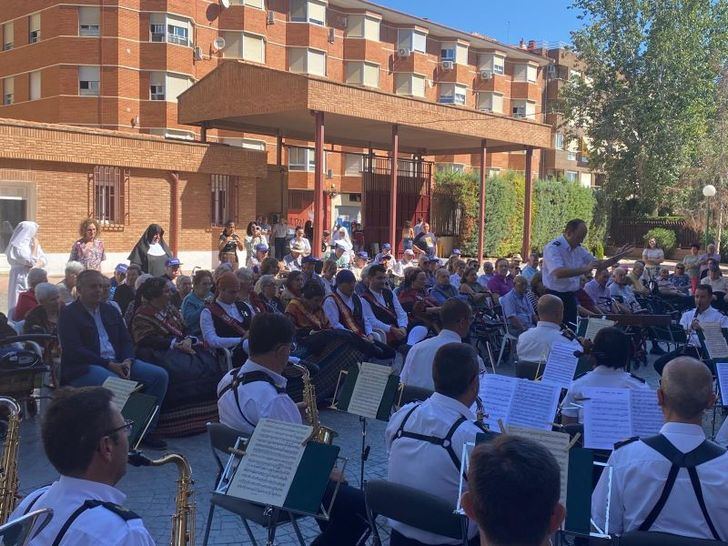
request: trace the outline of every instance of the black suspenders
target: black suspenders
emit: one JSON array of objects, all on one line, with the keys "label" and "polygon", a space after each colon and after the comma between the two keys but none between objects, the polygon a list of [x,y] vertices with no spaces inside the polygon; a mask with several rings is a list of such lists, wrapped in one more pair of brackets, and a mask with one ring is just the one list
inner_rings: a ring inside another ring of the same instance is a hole
[{"label": "black suspenders", "polygon": [[286,390],[276,385],[272,377],[263,371],[252,371],[238,376],[239,368],[231,371],[229,375],[233,377],[232,381],[222,389],[218,395],[219,401],[225,393],[232,390],[235,402],[241,416],[251,427],[255,428],[256,424],[252,423],[245,415],[241,407],[239,397],[238,386],[256,382],[265,382],[271,385],[278,394],[286,393]]},{"label": "black suspenders", "polygon": [[725,454],[726,450],[714,443],[706,440],[689,453],[682,453],[676,448],[662,434],[641,440],[671,462],[671,467],[661,494],[657,502],[638,529],[640,531],[649,531],[666,504],[681,468],[686,468],[688,472],[694,492],[704,518],[714,539],[720,541],[721,539],[716,530],[708,512],[696,467]]},{"label": "black suspenders", "polygon": [[140,516],[115,504],[98,500],[87,500],[76,510],[74,511],[61,528],[58,534],[52,544],[52,546],[59,546],[62,540],[69,529],[76,519],[86,511],[90,509],[102,506],[120,516],[125,521],[133,519],[140,519]]}]

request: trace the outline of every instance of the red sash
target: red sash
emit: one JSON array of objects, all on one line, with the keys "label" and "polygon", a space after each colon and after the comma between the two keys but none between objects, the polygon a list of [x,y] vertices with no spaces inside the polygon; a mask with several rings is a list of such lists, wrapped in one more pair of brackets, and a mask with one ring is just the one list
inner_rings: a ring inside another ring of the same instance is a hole
[{"label": "red sash", "polygon": [[[329,297],[332,297],[337,306],[339,313],[341,323],[350,331],[362,337],[366,337],[362,326],[358,324],[352,312],[337,292],[333,292]],[[356,297],[356,294],[352,294],[352,298]],[[363,322],[363,315],[362,320]]]},{"label": "red sash", "polygon": [[213,315],[222,320],[227,325],[240,334],[241,338],[247,336],[247,332],[242,323],[232,317],[216,302],[212,302],[207,306],[211,313]]},{"label": "red sash", "polygon": [[371,291],[368,288],[362,296],[373,308],[373,312],[377,315],[377,311],[384,313],[387,320],[383,320],[377,316],[382,322],[386,322],[397,327],[398,323],[397,315],[393,309],[389,309],[386,305],[381,305]]},{"label": "red sash", "polygon": [[165,310],[157,310],[151,305],[148,304],[141,307],[137,313],[140,317],[155,323],[159,327],[168,332],[177,338],[184,338],[185,336],[184,332],[169,320],[176,318]]}]

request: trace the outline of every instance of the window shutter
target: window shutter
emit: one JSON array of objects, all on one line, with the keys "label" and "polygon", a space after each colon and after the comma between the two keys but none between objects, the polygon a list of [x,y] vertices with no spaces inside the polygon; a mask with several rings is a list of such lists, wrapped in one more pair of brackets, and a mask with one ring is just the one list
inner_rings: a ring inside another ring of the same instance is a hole
[{"label": "window shutter", "polygon": [[308,50],[308,67],[307,73],[313,75],[322,76],[326,76],[326,53],[316,51]]},{"label": "window shutter", "polygon": [[302,48],[291,48],[289,51],[289,71],[296,73],[304,73],[306,70],[306,58],[307,50]]},{"label": "window shutter", "polygon": [[379,87],[379,66],[374,64],[364,63],[363,68],[363,84],[368,87],[377,88]]},{"label": "window shutter", "polygon": [[100,8],[96,7],[79,7],[79,25],[99,25],[100,17]]},{"label": "window shutter", "polygon": [[243,35],[243,58],[250,61],[261,63],[265,63],[264,54],[264,41],[262,37],[249,35]]},{"label": "window shutter", "polygon": [[224,32],[223,37],[225,41],[225,46],[223,50],[223,58],[241,58],[243,49],[242,48],[242,33],[238,32]]}]

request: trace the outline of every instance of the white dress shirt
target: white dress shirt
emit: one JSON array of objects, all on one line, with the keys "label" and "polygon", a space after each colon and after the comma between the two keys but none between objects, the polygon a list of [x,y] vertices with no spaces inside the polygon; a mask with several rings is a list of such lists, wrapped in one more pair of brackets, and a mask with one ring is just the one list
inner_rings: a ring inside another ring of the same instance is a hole
[{"label": "white dress shirt", "polygon": [[711,306],[704,311],[700,312],[696,308],[686,311],[681,317],[680,324],[685,331],[690,333],[688,340],[688,345],[694,347],[700,347],[700,341],[696,332],[691,330],[691,325],[694,319],[699,323],[703,324],[708,323],[719,323],[722,328],[728,328],[728,317]]},{"label": "white dress shirt", "polygon": [[[378,320],[372,311],[373,320],[372,321],[372,327],[387,332],[392,328],[397,327],[402,328],[406,328],[408,324],[408,318],[407,314],[403,309],[396,295],[393,294],[393,303],[394,311],[397,317],[397,325],[395,326],[390,325]],[[381,292],[376,292],[370,289],[371,294],[373,295],[375,299],[381,306],[386,308],[386,302]]]},{"label": "white dress shirt", "polygon": [[[236,404],[234,392],[230,388],[220,397],[219,393],[234,380],[230,373],[226,373],[217,386],[218,400],[218,407],[220,422],[234,429],[250,435],[261,418],[267,418],[292,423],[301,424],[302,420],[300,412],[294,401],[285,393],[278,393],[272,385],[264,381],[258,381],[238,386],[238,398],[240,405],[240,410]],[[237,371],[237,375],[258,371],[262,371],[272,378],[276,386],[286,388],[287,381],[284,377],[248,359],[244,365]]]},{"label": "white dress shirt", "polygon": [[560,325],[552,322],[538,321],[536,327],[528,329],[519,336],[516,350],[519,361],[536,362],[545,362],[548,358],[553,344],[558,342],[565,343],[571,343],[574,347],[574,351],[583,350],[580,344],[575,340],[570,340],[562,335]]},{"label": "white dress shirt", "polygon": [[634,376],[622,369],[611,368],[606,366],[598,366],[591,371],[574,380],[571,385],[563,401],[562,410],[563,415],[571,417],[578,417],[579,422],[583,424],[583,409],[577,406],[582,406],[584,403],[577,400],[584,397],[584,389],[590,387],[626,388],[635,389],[648,389],[650,388],[645,381]]},{"label": "white dress shirt", "polygon": [[115,350],[111,342],[101,316],[100,309],[100,304],[92,311],[86,307],[85,308],[93,318],[98,332],[100,348],[100,354],[101,358],[111,361],[115,361],[116,357]]},{"label": "white dress shirt", "polygon": [[[656,451],[640,441],[636,441],[613,451],[607,463],[613,468],[612,476],[609,527],[609,533],[624,533],[635,530],[642,524],[659,499],[672,464]],[[690,537],[712,539],[691,484],[687,470],[683,468],[679,472],[674,486],[662,511],[649,531],[670,533]],[[728,497],[725,493],[728,487],[728,453],[699,466],[697,470],[707,510],[716,529],[722,540],[728,540]],[[662,426],[661,433],[682,453],[690,452],[704,441],[705,435],[702,427],[690,424],[669,422]],[[592,497],[592,518],[600,528],[604,529],[608,488],[608,474],[605,468]]]},{"label": "white dress shirt", "polygon": [[[345,325],[341,323],[341,319],[338,306],[332,297],[328,297],[324,300],[323,309],[325,314],[334,329],[348,330]],[[366,301],[359,297],[361,302],[364,327],[364,334],[367,335],[371,334],[373,328],[374,316],[370,306]],[[353,297],[346,296],[337,288],[336,293],[353,313],[354,308]]]},{"label": "white dress shirt", "polygon": [[609,301],[611,297],[610,287],[606,284],[603,288],[594,278],[585,284],[584,289],[586,292],[594,302],[598,309],[604,312],[610,312],[610,305]]},{"label": "white dress shirt", "polygon": [[[212,348],[232,348],[242,343],[243,337],[221,337],[217,335],[211,311],[206,307],[201,311],[200,318],[200,325],[203,337],[208,346]],[[240,322],[244,322],[244,318],[235,304],[227,304],[217,300],[216,303],[231,317]]]},{"label": "white dress shirt", "polygon": [[[52,518],[46,527],[30,542],[30,546],[46,546],[52,544],[71,515],[87,500],[97,500],[122,505],[126,499],[126,495],[114,487],[106,484],[62,475],[56,482],[28,495],[10,516],[10,520],[20,517],[25,513],[28,505],[36,499],[30,511],[50,507],[53,511]],[[144,525],[142,519],[125,520],[117,514],[101,505],[87,510],[80,514],[68,529],[60,543],[61,546],[97,546],[101,544],[111,546],[153,546],[155,543]]]},{"label": "white dress shirt", "polygon": [[[439,497],[451,503],[454,510],[457,503],[460,474],[444,447],[424,441],[403,437],[395,440],[395,435],[406,415],[413,408],[414,404],[407,404],[391,417],[385,433],[386,448],[388,452],[388,480],[394,483],[405,485]],[[445,438],[452,425],[462,416],[468,420],[461,424],[452,436],[452,446],[459,460],[462,455],[463,445],[468,442],[474,442],[476,435],[482,431],[473,422],[475,417],[468,407],[456,400],[435,392],[429,399],[423,402],[409,417],[404,427],[405,431]],[[448,538],[423,531],[396,521],[390,520],[391,527],[406,537],[427,544],[461,544],[460,540]],[[477,524],[471,521],[469,527],[469,538],[474,537],[477,533]],[[464,484],[465,491],[468,485]]]},{"label": "white dress shirt", "polygon": [[580,245],[573,249],[563,235],[562,235],[547,244],[544,248],[542,276],[544,286],[548,289],[559,292],[575,292],[579,290],[580,286],[580,276],[578,275],[572,277],[562,278],[556,278],[552,271],[561,268],[581,268],[597,260],[587,249]]}]

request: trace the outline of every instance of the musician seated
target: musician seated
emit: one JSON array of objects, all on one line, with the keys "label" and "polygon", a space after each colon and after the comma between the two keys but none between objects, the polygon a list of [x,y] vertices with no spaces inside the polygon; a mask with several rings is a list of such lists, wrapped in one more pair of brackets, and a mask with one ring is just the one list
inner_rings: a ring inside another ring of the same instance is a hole
[{"label": "musician seated", "polygon": [[462,505],[467,515],[476,521],[480,530],[481,546],[509,545],[530,546],[551,546],[551,536],[560,528],[565,516],[565,508],[560,502],[560,467],[551,452],[541,445],[528,439],[505,435],[501,435],[492,441],[480,444],[475,447],[469,459],[468,476],[469,490],[462,496]]},{"label": "musician seated", "polygon": [[510,291],[500,298],[499,302],[502,307],[504,317],[508,324],[508,329],[510,334],[517,336],[524,332],[535,325],[536,319],[532,306],[526,296],[528,288],[528,282],[525,277],[519,275],[515,277],[513,287]]},{"label": "musician seated", "polygon": [[[471,345],[458,342],[449,342],[439,347],[434,353],[434,360],[429,368],[435,393],[424,402],[416,402],[405,405],[390,418],[385,434],[386,447],[389,454],[388,465],[388,480],[394,483],[405,485],[439,497],[451,503],[454,509],[458,500],[463,444],[474,441],[477,434],[484,431],[475,421],[476,417],[470,409],[475,402],[479,391],[479,367],[477,354]],[[461,541],[429,533],[396,521],[390,520],[392,531],[390,545],[395,546],[418,546],[424,544],[460,544]],[[479,544],[476,525],[470,525],[468,535],[472,546]],[[456,300],[449,300],[445,305],[453,302],[461,305],[465,304]]]},{"label": "musician seated", "polygon": [[387,334],[387,343],[391,346],[399,345],[407,336],[408,318],[398,299],[390,289],[386,287],[387,279],[385,267],[379,263],[370,267],[368,273],[369,285],[362,297],[369,305],[373,313],[372,328],[381,330]]},{"label": "musician seated", "polygon": [[216,287],[216,298],[200,313],[200,324],[203,336],[207,346],[215,349],[224,348],[232,351],[233,364],[238,366],[242,364],[247,357],[243,348],[243,341],[247,338],[253,314],[245,303],[238,301],[238,295],[240,288],[240,281],[233,272],[225,272],[218,277]]},{"label": "musician seated", "polygon": [[[251,321],[249,345],[250,357],[243,366],[225,375],[218,385],[218,408],[221,423],[246,434],[252,434],[260,419],[267,418],[301,425],[305,406],[296,404],[285,392],[287,381],[282,373],[288,362],[296,329],[290,319],[284,315],[264,313],[255,316]],[[366,520],[363,499],[361,491],[341,485],[330,522],[318,522],[324,532],[312,543],[321,546],[354,546],[366,527]]]},{"label": "musician seated", "polygon": [[600,528],[604,528],[606,509],[609,505],[609,532],[619,534],[637,530],[669,533],[681,536],[728,541],[728,498],[725,494],[728,483],[728,456],[725,449],[706,439],[703,427],[704,413],[712,407],[716,399],[713,389],[713,379],[709,370],[699,361],[689,357],[681,357],[670,361],[666,366],[656,395],[666,421],[657,437],[629,440],[616,447],[607,463],[612,469],[610,485],[608,472],[603,472],[592,497],[592,519]]},{"label": "musician seated", "polygon": [[[417,343],[411,347],[407,354],[401,375],[401,383],[434,391],[433,377],[432,373],[435,354],[440,347],[450,343],[461,343],[465,337],[469,334],[473,316],[471,308],[463,301],[452,297],[440,307],[440,321],[442,328],[438,335]],[[479,360],[480,369],[484,369],[484,364]]]},{"label": "musician seated", "polygon": [[701,343],[697,333],[701,329],[701,323],[718,323],[723,328],[728,328],[728,317],[710,305],[713,300],[711,285],[699,284],[696,289],[694,297],[696,308],[683,313],[680,320],[680,324],[687,334],[687,344],[678,350],[670,352],[655,360],[654,367],[658,374],[662,374],[662,370],[669,361],[684,354],[699,359]]},{"label": "musician seated", "polygon": [[309,336],[314,333],[332,329],[331,325],[324,311],[322,306],[325,295],[324,289],[318,281],[314,280],[309,280],[304,286],[300,297],[292,299],[286,308],[285,313],[292,321],[296,330],[296,339],[301,340]]},{"label": "musician seated", "polygon": [[564,399],[562,407],[562,424],[569,424],[578,422],[583,424],[583,412],[581,408],[585,396],[583,389],[591,387],[603,387],[641,389],[650,388],[643,379],[630,373],[625,369],[629,362],[631,349],[629,337],[618,328],[608,327],[600,330],[596,335],[589,353],[594,365],[593,370],[582,375],[573,381]]},{"label": "musician seated", "polygon": [[539,320],[535,327],[524,332],[519,336],[516,349],[519,361],[532,362],[545,362],[548,358],[552,347],[556,342],[573,344],[575,350],[583,350],[579,342],[567,334],[562,333],[562,326],[564,310],[562,299],[550,294],[546,294],[539,298],[537,306]]},{"label": "musician seated", "polygon": [[10,516],[10,521],[34,510],[49,508],[53,510],[51,521],[34,537],[32,544],[55,544],[61,546],[103,544],[134,545],[155,545],[154,541],[139,516],[121,506],[127,496],[115,486],[126,473],[129,447],[128,436],[131,426],[112,402],[112,392],[102,387],[86,387],[81,389],[65,388],[57,391],[47,410],[41,425],[41,435],[46,456],[60,475],[57,481],[28,494]]},{"label": "musician seated", "polygon": [[278,286],[274,275],[261,275],[255,285],[253,296],[253,302],[257,312],[268,312],[281,314],[285,312],[285,308],[277,295],[278,291]]}]

